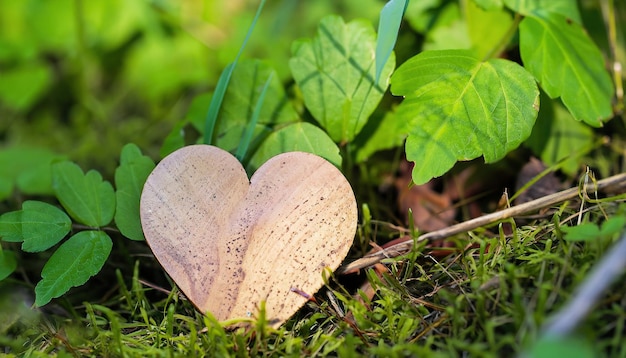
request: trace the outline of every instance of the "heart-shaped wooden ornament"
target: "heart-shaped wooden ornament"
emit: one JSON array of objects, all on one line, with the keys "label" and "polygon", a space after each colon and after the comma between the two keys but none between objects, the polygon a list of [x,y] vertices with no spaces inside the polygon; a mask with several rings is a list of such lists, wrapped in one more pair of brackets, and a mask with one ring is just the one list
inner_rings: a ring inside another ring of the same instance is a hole
[{"label": "heart-shaped wooden ornament", "polygon": [[313,294],[323,286],[323,269],[335,270],[346,256],[354,238],[357,222],[356,200],[350,185],[340,171],[326,160],[310,153],[290,152],[273,157],[257,170],[249,181],[241,163],[227,151],[208,145],[194,145],[179,149],[162,160],[146,180],[141,197],[141,222],[146,239],[156,258],[186,296],[200,311],[212,313],[219,321],[249,317],[256,314],[260,303],[265,300],[266,317],[274,327],[279,326],[294,314],[308,300],[297,291]]}]

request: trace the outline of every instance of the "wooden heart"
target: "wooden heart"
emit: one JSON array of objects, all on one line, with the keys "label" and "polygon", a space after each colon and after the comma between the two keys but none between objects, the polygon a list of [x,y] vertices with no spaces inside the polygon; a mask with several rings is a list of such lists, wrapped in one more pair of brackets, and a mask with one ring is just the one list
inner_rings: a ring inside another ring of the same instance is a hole
[{"label": "wooden heart", "polygon": [[313,295],[323,284],[322,272],[325,268],[336,269],[347,254],[353,240],[357,223],[356,201],[350,185],[339,170],[325,160],[313,154],[298,152],[284,153],[270,159],[249,180],[239,161],[229,153],[216,147],[205,145],[196,145],[183,148],[171,154],[161,161],[147,179],[141,197],[141,222],[146,239],[156,258],[186,296],[201,312],[210,312],[219,320],[248,317],[257,313],[260,302],[265,300],[267,317],[273,326],[279,326],[308,301],[297,290]]}]

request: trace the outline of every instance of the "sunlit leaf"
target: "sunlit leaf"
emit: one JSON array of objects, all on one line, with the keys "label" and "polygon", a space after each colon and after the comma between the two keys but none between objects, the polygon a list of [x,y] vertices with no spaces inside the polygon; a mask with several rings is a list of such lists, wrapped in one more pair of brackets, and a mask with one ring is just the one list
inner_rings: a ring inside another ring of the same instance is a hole
[{"label": "sunlit leaf", "polygon": [[52,299],[60,296],[67,292],[70,288],[82,285],[91,277],[100,271],[111,251],[112,241],[106,233],[99,231],[82,231],[65,241],[54,253],[46,263],[42,271],[42,279],[35,288],[36,298],[35,303],[38,307],[45,305]]},{"label": "sunlit leaf", "polygon": [[22,250],[29,252],[38,252],[43,251],[55,245],[65,237],[69,232],[71,228],[71,220],[63,211],[52,205],[43,202],[35,201],[25,201],[22,206],[22,231],[23,239]]},{"label": "sunlit leaf", "polygon": [[390,0],[383,8],[380,13],[376,51],[376,83],[379,83],[380,76],[392,53],[397,39],[398,33],[403,16],[408,4],[409,0]]},{"label": "sunlit leaf", "polygon": [[52,166],[53,178],[53,188],[57,197],[70,216],[79,222],[92,227],[101,227],[110,223],[113,218],[115,207],[115,194],[112,185],[108,182],[103,180],[101,175],[96,171],[92,170],[85,174],[83,172],[77,164],[67,161],[57,163]]},{"label": "sunlit leaf", "polygon": [[416,162],[413,172],[413,182],[421,184],[448,171],[457,160],[470,160],[483,155],[486,162],[495,162],[516,147],[529,136],[537,115],[539,92],[533,79],[522,67],[510,61],[497,59],[481,62],[468,51],[458,50],[424,52],[412,58],[399,67],[392,77],[392,93],[406,97],[397,110],[398,119],[409,122],[409,136],[406,143],[407,159]]},{"label": "sunlit leaf", "polygon": [[154,162],[148,157],[143,155],[138,147],[133,144],[127,144],[122,150],[120,162],[120,166],[115,170],[116,200],[115,222],[122,235],[133,240],[144,240],[143,232],[141,226],[139,210],[140,198],[144,183],[155,166]]},{"label": "sunlit leaf", "polygon": [[294,43],[292,50],[293,56],[289,63],[294,78],[301,90],[306,107],[335,142],[347,142],[352,140],[364,126],[368,118],[377,106],[388,85],[388,78],[393,70],[396,58],[392,55],[382,71],[379,85],[375,85],[375,58],[376,36],[370,24],[363,21],[354,21],[347,24],[338,16],[330,16],[323,19],[320,23],[317,36],[312,40],[305,40]]},{"label": "sunlit leaf", "polygon": [[239,145],[252,115],[265,83],[271,74],[273,75],[268,87],[266,96],[261,109],[249,147],[249,152],[254,152],[260,143],[271,131],[276,124],[294,122],[298,120],[297,114],[291,105],[278,78],[273,69],[263,62],[258,60],[242,60],[233,73],[231,83],[226,94],[215,129],[214,144],[223,149],[233,152]]},{"label": "sunlit leaf", "polygon": [[247,170],[250,174],[272,157],[285,152],[294,151],[299,151],[313,153],[327,160],[336,166],[341,167],[342,158],[339,153],[339,148],[325,132],[319,128],[309,123],[301,122],[289,125],[274,132],[269,135],[254,154],[248,164]]},{"label": "sunlit leaf", "polygon": [[604,60],[601,53],[585,32],[581,26],[557,14],[551,14],[544,17],[527,16],[520,24],[520,51],[524,65],[535,77],[547,94],[552,98],[560,97],[565,105],[576,120],[581,120],[592,126],[601,126],[603,120],[612,116],[612,99],[614,91],[610,77],[604,66]]}]

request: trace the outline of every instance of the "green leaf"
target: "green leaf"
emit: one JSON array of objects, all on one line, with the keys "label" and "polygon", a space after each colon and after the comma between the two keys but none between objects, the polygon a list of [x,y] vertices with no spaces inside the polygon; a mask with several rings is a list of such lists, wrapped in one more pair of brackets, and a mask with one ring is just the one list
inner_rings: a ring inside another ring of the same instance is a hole
[{"label": "green leaf", "polygon": [[561,170],[569,175],[575,175],[580,169],[580,157],[586,153],[586,148],[590,148],[594,144],[593,132],[591,128],[583,123],[575,121],[569,112],[562,106],[558,100],[551,100],[544,93],[541,98],[541,109],[531,135],[525,143],[543,162],[549,166],[555,165],[563,159],[568,158],[564,163],[560,164]]},{"label": "green leaf", "polygon": [[179,121],[165,138],[161,147],[160,152],[160,156],[163,158],[175,151],[185,146],[185,130],[187,125],[187,121]]},{"label": "green leaf", "polygon": [[392,78],[392,94],[405,96],[405,100],[397,107],[397,115],[400,120],[408,121],[410,127],[406,147],[407,159],[416,162],[413,172],[413,182],[421,184],[448,171],[457,160],[470,160],[483,155],[487,163],[496,161],[515,148],[530,135],[538,110],[539,92],[533,79],[522,67],[510,61],[497,59],[481,62],[468,51],[459,50],[426,51],[410,59],[397,69]]},{"label": "green leaf", "polygon": [[565,240],[570,241],[593,241],[599,239],[601,235],[599,227],[593,223],[585,223],[575,226],[562,226],[561,229],[566,235],[564,236]]},{"label": "green leaf", "polygon": [[602,224],[601,231],[601,235],[604,237],[609,237],[621,233],[623,229],[626,225],[626,217],[622,216],[614,216],[607,220]]},{"label": "green leaf", "polygon": [[550,358],[557,357],[580,358],[592,358],[602,356],[599,351],[594,350],[595,342],[590,341],[583,337],[569,336],[561,337],[545,335],[537,341],[524,356],[535,358]]},{"label": "green leaf", "polygon": [[601,227],[594,223],[585,223],[575,226],[566,226],[560,227],[565,234],[565,239],[569,241],[594,241],[606,238],[610,238],[614,235],[621,233],[626,223],[626,217],[620,216],[614,216],[603,223]]},{"label": "green leaf", "polygon": [[347,24],[338,16],[330,16],[321,20],[316,39],[296,42],[292,48],[293,57],[288,62],[295,80],[302,92],[306,107],[334,141],[344,143],[352,140],[364,126],[368,118],[377,106],[388,86],[388,79],[394,67],[395,57],[392,55],[382,71],[380,85],[375,85],[375,58],[376,36],[370,24],[363,21],[354,21]]},{"label": "green leaf", "polygon": [[14,272],[17,267],[17,261],[16,256],[14,251],[3,250],[0,246],[0,281],[6,278],[13,272]]},{"label": "green leaf", "polygon": [[67,235],[71,229],[71,220],[63,211],[52,205],[43,202],[35,201],[25,201],[22,206],[22,231],[23,239],[22,250],[29,252],[38,252],[43,251],[55,245]]},{"label": "green leaf", "polygon": [[40,307],[48,303],[52,299],[60,296],[67,292],[70,288],[82,285],[91,277],[100,271],[109,255],[112,247],[112,241],[106,233],[99,231],[82,231],[70,238],[57,249],[45,265],[42,271],[42,279],[35,288],[36,297],[35,304]]},{"label": "green leaf", "polygon": [[576,120],[583,120],[588,124],[597,127],[601,126],[603,120],[612,116],[612,101],[614,90],[608,73],[604,67],[604,61],[601,53],[579,24],[569,21],[563,16],[556,14],[551,14],[544,17],[528,16],[520,24],[520,51],[524,65],[535,77],[542,87],[551,98],[561,97],[562,101]]},{"label": "green leaf", "polygon": [[[408,134],[409,129],[408,122],[397,117],[394,111],[388,111],[372,133],[368,135],[365,143],[358,149],[356,157],[356,162],[364,162],[373,154],[378,151],[389,149],[401,146],[404,142]],[[356,140],[358,141],[367,131],[367,126]]]},{"label": "green leaf", "polygon": [[579,24],[582,24],[580,13],[578,7],[577,1],[567,0],[504,0],[505,5],[512,10],[526,16],[554,14],[559,14]]},{"label": "green leaf", "polygon": [[144,240],[143,232],[141,226],[139,209],[141,192],[146,181],[149,175],[155,167],[155,163],[148,157],[142,154],[140,150],[136,145],[131,143],[124,146],[121,153],[120,166],[115,170],[116,200],[115,222],[122,235],[133,240]]},{"label": "green leaf", "polygon": [[392,53],[396,42],[400,25],[408,4],[408,0],[390,0],[383,8],[380,13],[377,42],[376,47],[376,84],[379,84],[380,76]]},{"label": "green leaf", "polygon": [[22,227],[22,210],[4,213],[0,217],[0,239],[7,242],[23,242]]},{"label": "green leaf", "polygon": [[90,170],[86,175],[77,164],[67,161],[57,163],[52,166],[53,178],[53,188],[58,199],[72,218],[81,223],[93,227],[101,227],[110,223],[113,218],[115,207],[115,194],[112,185],[108,182],[103,180],[101,174],[94,170]]},{"label": "green leaf", "polygon": [[342,158],[339,153],[339,149],[329,136],[321,129],[309,123],[302,122],[289,125],[269,135],[252,157],[247,167],[247,171],[251,173],[272,157],[285,152],[294,151],[299,151],[313,153],[327,160],[336,166],[341,167]]},{"label": "green leaf", "polygon": [[272,75],[261,109],[249,147],[249,152],[254,152],[260,143],[271,131],[276,124],[288,123],[298,121],[298,115],[292,107],[274,70],[265,63],[258,60],[242,60],[233,74],[232,80],[225,97],[218,121],[215,128],[216,134],[214,140],[215,145],[233,153],[240,144],[246,129],[251,119],[256,105],[261,95],[266,81]]}]

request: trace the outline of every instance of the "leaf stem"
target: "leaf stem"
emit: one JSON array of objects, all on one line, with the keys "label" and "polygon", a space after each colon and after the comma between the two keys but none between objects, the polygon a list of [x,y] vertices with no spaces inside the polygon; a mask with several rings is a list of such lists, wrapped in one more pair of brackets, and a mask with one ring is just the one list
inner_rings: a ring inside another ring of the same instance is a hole
[{"label": "leaf stem", "polygon": [[482,60],[483,62],[488,60],[502,53],[510,42],[512,38],[517,30],[520,23],[523,18],[522,14],[516,13],[513,22],[507,31],[495,47],[491,51],[486,54]]}]

